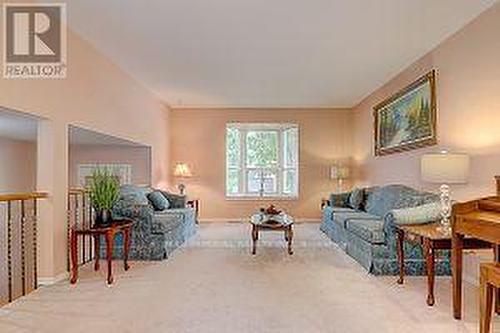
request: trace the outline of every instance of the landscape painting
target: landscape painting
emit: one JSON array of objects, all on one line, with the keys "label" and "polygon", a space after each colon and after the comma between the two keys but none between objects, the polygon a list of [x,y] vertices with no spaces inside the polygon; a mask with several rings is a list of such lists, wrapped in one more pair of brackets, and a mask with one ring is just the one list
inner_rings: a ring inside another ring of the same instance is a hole
[{"label": "landscape painting", "polygon": [[435,84],[435,71],[430,72],[396,94],[378,105],[374,108],[375,126],[375,154],[378,156],[390,154],[437,144],[436,131],[436,107]]}]

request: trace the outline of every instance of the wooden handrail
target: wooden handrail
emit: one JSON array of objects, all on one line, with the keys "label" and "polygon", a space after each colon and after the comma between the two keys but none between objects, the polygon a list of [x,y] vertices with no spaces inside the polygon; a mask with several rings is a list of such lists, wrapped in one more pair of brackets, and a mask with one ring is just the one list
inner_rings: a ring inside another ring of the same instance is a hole
[{"label": "wooden handrail", "polygon": [[46,198],[49,196],[48,193],[42,192],[31,192],[29,193],[16,193],[0,194],[0,202],[11,201],[23,200],[38,199]]},{"label": "wooden handrail", "polygon": [[89,193],[90,191],[88,189],[84,188],[70,188],[69,190],[69,194],[76,195],[80,194]]},{"label": "wooden handrail", "polygon": [[[0,249],[1,258],[5,258],[7,270],[7,301],[11,302],[19,296],[24,296],[31,291],[38,288],[37,245],[38,213],[38,199],[48,198],[50,194],[43,192],[26,192],[22,193],[8,193],[0,194],[0,202],[5,202],[6,210],[5,214],[6,238],[6,253],[5,257],[3,252],[4,248]],[[18,253],[20,258],[13,261],[13,253]],[[15,284],[20,285],[21,293],[16,292]],[[15,276],[20,269],[20,280]],[[28,269],[27,266],[31,261],[32,269]],[[31,243],[32,249],[28,248]],[[31,281],[28,276],[32,276]],[[17,266],[19,270],[15,270]]]}]

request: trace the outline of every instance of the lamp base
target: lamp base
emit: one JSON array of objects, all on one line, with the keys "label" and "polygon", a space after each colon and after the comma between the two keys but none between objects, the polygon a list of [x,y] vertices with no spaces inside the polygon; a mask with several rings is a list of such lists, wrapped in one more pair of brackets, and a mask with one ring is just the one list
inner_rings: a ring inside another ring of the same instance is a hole
[{"label": "lamp base", "polygon": [[451,203],[450,188],[447,184],[442,184],[440,188],[441,213],[441,218],[440,225],[441,223],[440,230],[446,233],[451,233],[450,217],[451,215]]},{"label": "lamp base", "polygon": [[337,181],[337,186],[336,190],[338,194],[342,193],[343,189],[343,179],[339,178]]},{"label": "lamp base", "polygon": [[186,186],[184,184],[180,183],[178,186],[178,187],[180,194],[181,195],[185,195],[185,190]]}]

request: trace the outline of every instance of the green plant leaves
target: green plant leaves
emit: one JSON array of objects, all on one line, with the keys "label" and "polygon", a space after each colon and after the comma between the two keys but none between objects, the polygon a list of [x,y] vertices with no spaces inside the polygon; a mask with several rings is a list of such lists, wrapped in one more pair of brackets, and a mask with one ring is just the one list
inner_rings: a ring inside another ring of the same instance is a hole
[{"label": "green plant leaves", "polygon": [[113,175],[109,170],[105,169],[96,168],[92,174],[90,185],[90,195],[92,202],[92,204],[96,210],[111,210],[113,206],[119,198],[119,181],[117,176]]}]

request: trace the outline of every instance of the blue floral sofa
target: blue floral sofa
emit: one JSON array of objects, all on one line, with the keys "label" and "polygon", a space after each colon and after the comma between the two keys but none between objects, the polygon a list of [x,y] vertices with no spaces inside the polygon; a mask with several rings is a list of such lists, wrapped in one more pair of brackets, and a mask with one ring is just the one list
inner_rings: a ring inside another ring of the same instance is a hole
[{"label": "blue floral sofa", "polygon": [[[194,208],[187,207],[185,196],[181,196],[162,191],[161,192],[167,199],[169,203],[169,208],[161,211],[155,210],[153,205],[148,199],[148,194],[155,190],[151,188],[129,185],[121,186],[120,193],[120,197],[113,209],[113,217],[118,218],[123,217],[133,219],[135,222],[132,229],[131,240],[131,245],[129,253],[129,258],[133,260],[160,260],[168,258],[171,253],[188,239],[196,233],[196,220]],[[123,250],[123,241],[121,236],[117,236],[115,243],[115,251],[114,256],[121,257]]]},{"label": "blue floral sofa", "polygon": [[[434,194],[419,191],[403,185],[390,185],[386,186],[358,189],[350,193],[332,194],[322,210],[322,222],[320,228],[328,237],[340,246],[345,252],[359,263],[369,272],[375,275],[393,275],[398,274],[399,270],[397,259],[397,239],[395,228],[397,224],[410,224],[425,223],[435,221],[439,216],[439,197]],[[420,245],[404,241],[406,275],[425,275],[425,262]],[[436,251],[436,275],[450,275],[449,251]]]}]

